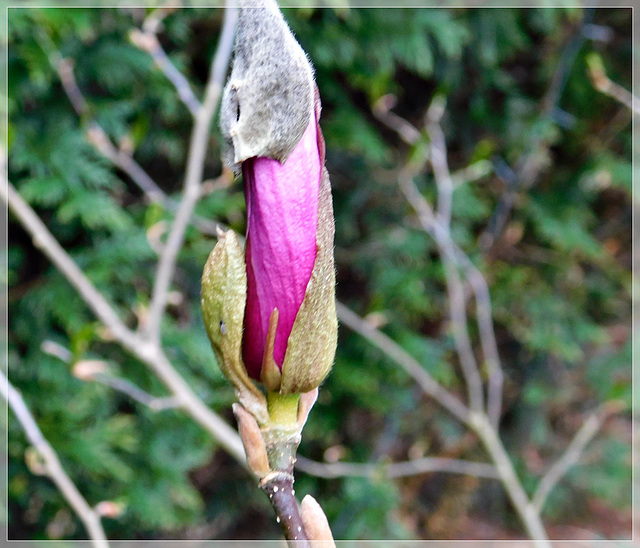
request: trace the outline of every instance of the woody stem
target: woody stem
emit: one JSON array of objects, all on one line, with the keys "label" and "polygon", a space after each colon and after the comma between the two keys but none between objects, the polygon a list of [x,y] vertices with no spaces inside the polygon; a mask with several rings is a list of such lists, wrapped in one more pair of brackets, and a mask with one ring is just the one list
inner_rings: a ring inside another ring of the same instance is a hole
[{"label": "woody stem", "polygon": [[297,411],[300,394],[282,395],[276,392],[267,392],[267,401],[270,423],[269,427],[263,431],[269,464],[271,472],[261,480],[260,487],[268,495],[284,534],[291,547],[302,548],[309,548],[308,540],[300,514],[293,487],[294,481],[293,470],[296,458],[297,447],[300,440],[300,427],[297,422]]},{"label": "woody stem", "polygon": [[294,479],[292,474],[281,471],[277,471],[264,478],[261,484],[261,489],[268,495],[286,539],[293,542],[289,542],[289,546],[297,548],[309,548],[308,539],[305,532],[293,488]]}]

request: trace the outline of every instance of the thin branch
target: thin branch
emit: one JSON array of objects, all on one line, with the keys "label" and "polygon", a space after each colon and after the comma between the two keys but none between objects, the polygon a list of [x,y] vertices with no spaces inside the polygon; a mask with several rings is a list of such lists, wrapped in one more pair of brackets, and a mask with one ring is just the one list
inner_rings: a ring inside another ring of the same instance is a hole
[{"label": "thin branch", "polygon": [[292,462],[291,470],[288,474],[281,471],[273,472],[261,480],[260,487],[269,498],[269,500],[275,511],[277,521],[280,525],[285,537],[288,541],[289,548],[311,548],[312,544],[310,543],[305,530],[296,498],[295,498],[293,470],[293,464]]},{"label": "thin branch", "polygon": [[[486,367],[489,372],[487,406],[493,424],[497,425],[501,412],[503,377],[493,326],[489,291],[484,277],[467,256],[452,240],[448,226],[451,216],[451,201],[453,188],[463,182],[486,175],[492,168],[489,162],[478,162],[451,175],[448,166],[445,140],[440,124],[445,104],[443,99],[435,98],[427,112],[426,120],[430,143],[428,152],[418,165],[408,166],[401,172],[407,179],[403,187],[413,198],[409,202],[419,205],[422,213],[421,222],[434,237],[440,248],[445,268],[449,260],[462,269],[474,292],[476,304],[476,315]],[[466,333],[466,313],[458,298],[461,289],[458,283],[459,279],[454,267],[449,266],[448,292],[456,298],[455,314],[451,317],[456,319],[457,332],[462,333],[455,342],[461,355],[462,363],[477,386],[478,378],[474,371],[477,367]],[[384,96],[374,105],[373,112],[376,117],[391,129],[397,132],[406,143],[414,146],[421,137],[420,131],[407,121],[391,112],[395,102],[394,96]],[[427,159],[431,162],[438,190],[438,217],[434,214],[411,180],[412,174],[420,172]],[[474,388],[478,405],[478,391]]]},{"label": "thin branch", "polygon": [[0,391],[22,426],[28,439],[44,461],[44,471],[52,480],[83,523],[95,548],[108,548],[108,543],[101,522],[100,515],[89,505],[76,486],[66,473],[60,462],[56,453],[52,447],[44,437],[19,392],[11,384],[4,373],[0,370]]},{"label": "thin branch", "polygon": [[185,230],[201,192],[201,186],[210,125],[221,95],[232,48],[238,9],[234,6],[229,6],[225,11],[224,23],[215,56],[213,60],[203,103],[197,113],[190,141],[185,180],[183,197],[177,212],[165,247],[159,262],[149,310],[149,320],[144,333],[152,340],[158,341],[160,337],[161,318],[165,309],[169,287],[174,273],[177,255],[183,243]]},{"label": "thin branch", "polygon": [[165,1],[165,5],[159,7],[150,12],[143,22],[142,31],[135,29],[130,34],[130,38],[136,46],[150,54],[159,68],[173,85],[178,93],[179,97],[193,116],[196,116],[201,107],[200,101],[196,97],[186,77],[175,67],[158,41],[157,34],[160,30],[162,22],[175,8]]},{"label": "thin branch", "polygon": [[624,88],[620,85],[612,81],[607,75],[601,59],[593,53],[587,60],[588,70],[588,75],[595,89],[600,92],[612,98],[627,108],[635,115],[640,115],[640,99]]},{"label": "thin branch", "polygon": [[127,328],[114,311],[111,306],[95,288],[82,271],[59,244],[28,204],[23,200],[6,178],[4,169],[0,183],[0,197],[8,204],[10,209],[32,238],[34,245],[44,253],[78,292],[88,306],[119,342],[126,349],[149,367],[178,399],[182,408],[217,439],[221,445],[242,464],[246,466],[244,451],[238,434],[214,412],[203,403],[174,368],[159,345],[142,338]]},{"label": "thin branch", "polygon": [[[410,204],[415,209],[419,220],[424,229],[435,238],[446,270],[446,280],[451,320],[453,324],[453,332],[456,349],[467,388],[469,403],[472,410],[479,412],[484,408],[482,382],[469,339],[467,327],[466,304],[464,296],[464,289],[455,266],[455,256],[448,233],[437,220],[431,207],[416,187],[412,177],[413,173],[406,168],[398,179],[399,186]],[[438,226],[438,230],[433,229]]]},{"label": "thin branch", "polygon": [[[178,209],[178,204],[166,194],[130,154],[114,145],[104,130],[91,115],[91,110],[87,101],[77,83],[73,69],[74,65],[72,59],[62,58],[45,33],[38,34],[43,49],[47,54],[51,64],[58,74],[66,94],[75,111],[87,126],[86,135],[88,140],[104,157],[129,176],[132,181],[143,191],[146,199],[153,203],[159,203],[169,211],[174,212]],[[217,229],[226,230],[224,225],[193,214],[191,221],[200,231],[208,235],[217,236]]]},{"label": "thin branch", "polygon": [[[100,360],[82,360],[75,363],[73,367],[73,375],[84,381],[95,381],[111,388],[116,391],[124,394],[155,411],[159,411],[167,409],[174,409],[181,406],[180,402],[176,396],[162,397],[157,397],[147,393],[128,380],[110,375],[108,362]],[[69,350],[61,345],[49,340],[42,342],[41,348],[43,352],[55,357],[68,364],[72,361],[73,355]]]},{"label": "thin branch", "polygon": [[[414,184],[409,173],[399,177],[399,183],[407,198],[416,210],[423,228],[434,237],[445,265],[453,263],[462,269],[473,290],[476,303],[476,319],[480,332],[480,339],[487,368],[489,372],[488,391],[488,411],[492,424],[497,425],[500,415],[503,377],[493,325],[489,290],[483,275],[452,239],[450,233],[438,222],[432,209]],[[470,378],[477,384],[479,376],[472,370],[477,368],[471,351],[467,343],[468,337],[463,334],[458,346],[466,357],[462,361],[469,369]],[[450,293],[455,299],[460,300],[459,292],[465,292],[460,286],[455,268],[451,267],[446,277]],[[466,332],[466,312],[464,312],[464,302],[458,302],[455,306],[455,316],[463,333]]]},{"label": "thin branch", "polygon": [[383,96],[374,103],[372,110],[374,116],[389,128],[397,133],[400,138],[407,144],[412,146],[420,140],[421,134],[419,130],[412,124],[403,118],[390,111],[397,104],[397,98],[393,95],[388,94]]},{"label": "thin branch", "polygon": [[429,457],[415,459],[404,462],[384,463],[366,463],[362,464],[341,462],[331,463],[322,463],[298,456],[296,464],[297,469],[314,476],[329,479],[344,477],[375,477],[380,475],[390,478],[408,477],[433,472],[439,472],[459,474],[492,479],[499,479],[496,468],[492,464],[474,462],[456,459]]},{"label": "thin branch", "polygon": [[118,317],[111,306],[89,281],[82,270],[75,263],[52,235],[33,210],[22,198],[11,184],[6,181],[4,171],[0,187],[0,197],[8,204],[10,209],[31,236],[35,247],[41,250],[54,264],[73,286],[98,317],[109,329],[117,339],[121,341],[128,347],[135,347],[139,342],[135,336]]},{"label": "thin branch", "polygon": [[422,365],[389,337],[374,327],[343,304],[337,301],[336,306],[339,319],[343,324],[348,326],[376,346],[397,363],[421,386],[422,390],[463,423],[468,423],[469,411],[467,407],[438,383],[422,366]]},{"label": "thin branch", "polygon": [[146,197],[150,202],[157,203],[162,205],[171,211],[175,211],[177,205],[173,199],[169,198],[166,194],[134,159],[130,154],[116,147],[111,141],[101,126],[96,121],[91,121],[86,133],[88,141],[104,156],[116,166],[128,175],[132,180],[144,193]]},{"label": "thin branch", "polygon": [[[431,144],[428,157],[431,161],[439,193],[438,216],[413,183],[413,177],[423,169],[426,158],[414,163],[409,162],[401,170],[398,182],[401,189],[416,212],[421,225],[435,240],[445,268],[451,318],[455,325],[454,332],[456,347],[469,393],[469,399],[472,411],[467,413],[465,424],[478,435],[493,462],[500,480],[530,537],[538,548],[550,548],[550,544],[538,511],[531,503],[517,476],[498,433],[503,381],[492,322],[489,292],[483,276],[453,240],[449,229],[452,183],[447,163],[445,141],[438,124],[443,111],[441,107],[437,102],[427,120]],[[457,269],[462,268],[475,294],[477,319],[479,326],[483,351],[489,372],[488,412],[481,406],[482,385],[477,364],[469,343],[464,291]]]},{"label": "thin branch", "polygon": [[[550,145],[546,136],[537,132],[532,132],[528,146],[516,163],[514,170],[510,170],[514,177],[505,181],[506,187],[497,204],[487,226],[477,240],[484,253],[489,253],[499,239],[508,221],[512,210],[521,191],[532,187],[536,182],[544,168],[549,166],[548,155]],[[595,12],[595,8],[586,8],[584,12],[583,19],[580,25],[576,28],[572,37],[563,48],[557,67],[550,83],[541,101],[540,119],[552,118],[557,109],[572,68],[585,39],[584,26],[590,23]]]},{"label": "thin branch", "polygon": [[510,459],[498,434],[484,413],[477,414],[473,413],[471,417],[472,428],[480,438],[495,465],[502,484],[508,495],[528,534],[537,548],[552,548],[541,520],[539,513],[535,507],[530,501],[519,480]]},{"label": "thin branch", "polygon": [[174,409],[181,406],[179,400],[176,396],[162,397],[153,396],[142,390],[129,381],[125,379],[102,374],[96,374],[91,379],[101,384],[108,386],[116,391],[124,394],[155,411],[159,411],[169,409]]},{"label": "thin branch", "polygon": [[48,56],[50,63],[58,75],[69,101],[79,117],[83,120],[89,120],[88,127],[86,134],[89,141],[95,148],[115,165],[127,173],[151,201],[164,204],[169,200],[167,196],[139,165],[126,153],[114,146],[104,130],[96,121],[91,118],[91,110],[84,96],[77,83],[74,72],[74,63],[71,59],[63,58],[55,48],[47,34],[40,30],[37,35],[42,48]]},{"label": "thin branch", "polygon": [[129,36],[133,44],[142,50],[147,52],[153,59],[156,65],[165,75],[175,88],[180,99],[190,112],[195,119],[201,108],[201,104],[193,92],[189,83],[185,77],[173,64],[160,44],[155,32],[150,30],[146,31],[142,31],[135,29],[130,32]]},{"label": "thin branch", "polygon": [[540,480],[531,502],[538,512],[541,512],[550,493],[571,468],[577,464],[584,450],[595,436],[610,415],[619,411],[625,406],[619,402],[613,401],[604,404],[586,419],[563,454],[549,469]]},{"label": "thin branch", "polygon": [[[462,251],[455,250],[456,261],[463,269],[473,289],[476,303],[476,318],[480,332],[480,339],[488,375],[487,411],[492,424],[497,427],[501,415],[502,401],[503,377],[493,325],[489,292],[485,278]],[[446,142],[440,123],[445,111],[446,102],[443,98],[435,97],[428,110],[426,117],[426,126],[430,139],[430,159],[438,192],[438,207],[436,220],[442,227],[447,236],[446,244],[454,244],[450,234],[450,230],[453,184],[448,164]],[[447,266],[448,254],[442,254],[448,281],[451,277],[452,289],[450,300],[458,318],[457,325],[463,331],[463,339],[468,338],[464,333],[468,333],[465,311],[465,297],[458,294],[463,289],[452,264]],[[461,341],[464,350],[468,353],[471,348]],[[427,200],[420,200],[420,206],[424,208]],[[453,297],[451,299],[452,291],[455,296],[455,307]]]},{"label": "thin branch", "polygon": [[450,225],[451,219],[453,184],[448,164],[446,142],[440,123],[445,112],[446,100],[443,96],[436,96],[432,101],[426,115],[426,127],[430,140],[430,160],[433,170],[438,190],[437,219],[444,227],[448,229]]},{"label": "thin branch", "polygon": [[72,352],[63,346],[53,341],[49,340],[44,340],[41,345],[40,348],[42,352],[57,358],[66,363],[68,363],[72,360],[73,356]]}]

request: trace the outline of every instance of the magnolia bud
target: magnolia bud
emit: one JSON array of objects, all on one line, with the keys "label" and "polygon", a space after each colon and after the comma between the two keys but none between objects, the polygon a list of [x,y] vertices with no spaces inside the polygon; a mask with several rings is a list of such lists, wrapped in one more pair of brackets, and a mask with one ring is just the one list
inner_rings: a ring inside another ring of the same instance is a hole
[{"label": "magnolia bud", "polygon": [[220,118],[222,132],[226,142],[225,160],[230,165],[237,167],[244,161],[252,157],[268,157],[284,162],[298,143],[308,125],[313,106],[314,83],[312,70],[304,52],[293,36],[274,0],[244,2],[252,7],[243,7],[240,12],[234,49],[234,60],[231,75],[223,93]]},{"label": "magnolia bud", "polygon": [[295,40],[273,0],[246,0],[240,12],[232,73],[226,87],[221,110],[221,125],[233,158],[228,162],[243,169],[247,207],[246,265],[235,236],[222,238],[209,258],[203,279],[203,310],[208,333],[223,371],[238,389],[255,394],[251,379],[263,383],[268,393],[278,392],[283,396],[313,391],[323,381],[332,366],[337,340],[337,319],[335,305],[335,276],[333,256],[334,220],[329,176],[324,166],[324,141],[319,124],[320,100],[314,83],[311,65]]},{"label": "magnolia bud", "polygon": [[324,512],[316,500],[310,495],[306,495],[302,501],[300,509],[301,516],[305,530],[311,542],[312,548],[335,548],[333,537],[328,521]]}]

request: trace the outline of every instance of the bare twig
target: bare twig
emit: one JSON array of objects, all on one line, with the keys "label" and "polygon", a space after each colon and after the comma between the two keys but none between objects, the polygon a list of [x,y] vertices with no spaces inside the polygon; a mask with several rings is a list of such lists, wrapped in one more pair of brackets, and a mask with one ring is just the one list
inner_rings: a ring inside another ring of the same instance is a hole
[{"label": "bare twig", "polygon": [[[82,360],[74,364],[73,373],[76,377],[86,381],[95,381],[124,394],[155,411],[180,407],[180,401],[175,396],[163,397],[157,397],[147,393],[126,379],[115,377],[108,373],[108,363],[101,360]],[[41,351],[58,358],[65,363],[70,363],[74,356],[69,350],[61,345],[46,339],[41,346]]]},{"label": "bare twig", "polygon": [[[489,372],[487,406],[493,425],[498,423],[501,411],[503,376],[494,333],[489,291],[484,277],[463,251],[452,240],[448,226],[451,216],[451,202],[453,187],[462,183],[467,175],[473,178],[484,176],[491,167],[488,162],[479,162],[451,175],[448,167],[446,145],[440,122],[444,112],[445,101],[437,96],[427,112],[425,119],[430,142],[428,152],[418,165],[407,165],[401,172],[400,180],[401,186],[413,206],[420,208],[419,217],[423,227],[435,238],[448,273],[447,280],[450,303],[453,307],[451,315],[455,326],[454,337],[457,332],[456,345],[465,374],[477,387],[469,390],[473,392],[476,406],[480,405],[480,394],[477,386],[481,381],[475,372],[478,368],[466,332],[466,311],[460,297],[464,292],[460,285],[460,279],[455,267],[462,269],[474,293],[476,304],[476,315],[486,367]],[[415,145],[421,137],[418,129],[390,111],[394,104],[393,98],[385,95],[374,107],[373,111],[377,118],[399,134],[408,144]],[[426,160],[431,161],[438,190],[438,213],[437,217],[412,182],[413,175],[421,171]]]},{"label": "bare twig", "polygon": [[[87,126],[86,133],[87,139],[97,150],[117,167],[127,174],[134,183],[143,191],[146,198],[151,202],[160,204],[169,211],[174,212],[179,208],[178,203],[166,194],[131,155],[130,153],[119,148],[114,145],[104,130],[91,115],[91,110],[87,101],[77,83],[73,69],[73,61],[62,57],[45,33],[39,31],[38,35],[43,49],[47,54],[51,64],[58,74],[66,94],[75,111]],[[193,214],[191,221],[200,231],[208,235],[217,236],[217,229],[226,230],[224,225]]]},{"label": "bare twig", "polygon": [[0,391],[22,426],[28,439],[44,461],[44,471],[52,480],[83,523],[95,548],[108,548],[108,543],[101,522],[100,515],[89,505],[76,486],[67,474],[61,464],[55,451],[44,437],[19,392],[11,384],[4,373],[0,370]]},{"label": "bare twig", "polygon": [[[426,231],[433,236],[438,246],[445,266],[450,263],[462,268],[473,290],[476,303],[476,318],[480,332],[480,339],[489,375],[488,400],[488,412],[493,424],[497,424],[500,414],[503,377],[493,326],[489,290],[483,275],[451,238],[450,234],[437,220],[433,211],[413,182],[410,174],[403,174],[399,180],[401,188],[418,213],[419,220]],[[466,313],[464,309],[464,295],[460,303],[460,293],[464,294],[464,289],[460,287],[456,269],[451,265],[447,271],[447,283],[451,286],[450,293],[456,299],[455,310],[452,310],[452,319],[454,314],[462,333],[461,340],[457,347],[458,352],[462,351],[466,357],[463,363],[470,369],[469,376],[477,385],[478,377],[472,370],[477,368],[472,351],[468,345],[468,335],[463,335],[466,330]]]},{"label": "bare twig", "polygon": [[[455,342],[462,369],[469,391],[469,398],[471,409],[479,412],[483,406],[482,381],[479,374],[467,328],[466,303],[463,284],[454,263],[447,254],[441,253],[445,270],[445,277],[449,299],[450,314],[453,325]],[[436,220],[446,232],[450,232],[453,187],[447,159],[446,141],[440,123],[445,111],[446,101],[443,96],[435,96],[426,114],[426,127],[430,138],[429,157],[432,167],[438,193]],[[414,197],[409,201],[422,219],[433,219],[433,212],[428,207],[426,200],[417,198],[420,194],[411,177],[404,177],[399,181],[408,199],[408,192]],[[428,230],[430,225],[421,220],[423,227]]]},{"label": "bare twig", "polygon": [[133,44],[144,51],[149,53],[158,67],[165,75],[173,85],[178,93],[180,99],[190,112],[195,119],[200,111],[201,106],[185,76],[179,71],[175,67],[160,44],[154,30],[142,31],[134,28],[129,36]]},{"label": "bare twig", "polygon": [[311,548],[312,544],[310,543],[306,533],[295,496],[295,492],[293,488],[294,480],[291,469],[291,473],[274,472],[263,479],[260,483],[261,489],[267,494],[276,514],[276,520],[280,525],[290,548]]},{"label": "bare twig", "polygon": [[236,7],[229,5],[225,11],[224,23],[215,56],[212,65],[203,103],[196,115],[190,141],[183,195],[158,266],[149,312],[149,319],[144,334],[154,341],[159,341],[161,320],[166,304],[168,291],[174,272],[177,255],[183,243],[185,230],[201,192],[201,186],[210,125],[221,94],[233,44],[233,40],[238,11]]},{"label": "bare twig", "polygon": [[612,401],[604,404],[590,415],[584,422],[561,457],[551,466],[541,479],[532,499],[532,503],[538,512],[541,512],[549,495],[562,478],[579,460],[585,448],[595,436],[606,420],[610,415],[621,410],[625,406],[620,402]]},{"label": "bare twig", "polygon": [[[535,184],[543,170],[550,165],[548,157],[550,144],[546,136],[533,131],[526,149],[515,164],[514,170],[510,170],[513,177],[505,181],[506,187],[497,204],[486,228],[478,238],[478,242],[483,252],[488,253],[498,241],[510,216],[512,210],[521,191],[529,189]],[[592,21],[595,8],[585,8],[582,23],[574,31],[573,35],[563,48],[555,73],[541,101],[540,119],[552,118],[557,109],[572,68],[585,39],[584,26]]]},{"label": "bare twig", "polygon": [[419,130],[412,124],[403,118],[390,111],[397,104],[397,98],[392,95],[384,95],[373,104],[372,113],[383,123],[398,134],[398,135],[406,144],[413,145],[419,141],[421,134]]},{"label": "bare twig", "polygon": [[440,122],[445,112],[446,100],[443,96],[436,96],[432,101],[430,106],[426,114],[426,127],[430,140],[430,160],[433,170],[438,190],[437,217],[438,221],[446,228],[450,226],[452,205],[453,185],[447,159],[447,154],[446,141],[441,127]]},{"label": "bare twig", "polygon": [[352,311],[342,303],[338,302],[336,304],[339,319],[343,324],[348,326],[376,346],[397,363],[420,385],[424,392],[430,396],[464,424],[468,422],[469,412],[468,408],[439,384],[422,366],[422,365],[391,339]]},{"label": "bare twig", "polygon": [[484,413],[477,414],[473,413],[471,417],[471,426],[483,443],[497,469],[501,482],[522,522],[528,534],[538,548],[552,548],[541,520],[539,513],[535,507],[530,501],[516,474],[510,459],[496,431]]},{"label": "bare twig", "polygon": [[[338,302],[337,307],[341,321],[369,340],[395,361],[419,383],[425,392],[449,411],[478,435],[495,465],[495,469],[516,510],[520,516],[526,529],[538,548],[551,548],[538,513],[531,504],[517,477],[504,447],[495,429],[484,412],[472,413],[461,403],[436,382],[423,370],[422,366],[393,341]],[[310,473],[327,474],[327,470],[315,464],[310,466]],[[351,469],[350,472],[364,472],[364,469]],[[303,463],[301,469],[307,464]]]},{"label": "bare twig", "polygon": [[0,183],[0,196],[32,238],[35,246],[41,250],[67,279],[103,324],[108,327],[116,340],[133,355],[142,361],[156,374],[189,414],[218,440],[223,447],[242,464],[246,465],[243,446],[237,433],[214,412],[203,403],[174,368],[158,344],[143,339],[128,328],[120,319],[111,306],[89,281],[83,272],[68,255],[31,208],[19,195],[11,184],[6,181],[4,169]]},{"label": "bare twig", "polygon": [[[454,249],[458,264],[464,271],[473,289],[476,302],[476,317],[480,333],[480,340],[485,360],[485,365],[489,373],[487,403],[487,412],[493,425],[497,427],[501,415],[503,378],[491,314],[491,302],[485,278],[461,250]],[[438,192],[438,212],[436,220],[443,227],[446,237],[440,246],[444,244],[456,247],[450,235],[450,229],[453,185],[448,164],[446,142],[440,123],[446,104],[443,98],[435,97],[427,112],[426,126],[430,139],[430,159]],[[465,311],[465,300],[463,295],[458,295],[462,287],[457,278],[457,274],[453,265],[447,265],[449,254],[442,254],[448,278],[452,277],[453,291],[456,297],[455,302],[456,314],[459,318],[458,327],[467,333]],[[418,202],[423,209],[427,201],[423,199]]]},{"label": "bare twig", "polygon": [[490,464],[456,459],[429,457],[420,458],[404,462],[384,463],[349,463],[345,462],[327,463],[317,462],[298,455],[296,468],[306,473],[319,477],[329,479],[348,476],[353,477],[369,477],[382,476],[390,478],[413,476],[433,472],[441,472],[459,474],[492,479],[499,479],[496,468]]},{"label": "bare twig", "polygon": [[104,130],[95,120],[91,119],[91,110],[85,98],[76,81],[74,71],[74,63],[71,59],[63,58],[55,48],[47,34],[40,29],[36,35],[52,66],[58,75],[69,101],[79,117],[83,120],[88,120],[87,138],[92,145],[115,165],[127,173],[151,201],[164,204],[169,200],[167,196],[139,165],[129,155],[115,147]]},{"label": "bare twig", "polygon": [[[411,171],[398,178],[400,187],[415,210],[424,229],[433,236],[438,246],[445,269],[452,321],[455,325],[456,347],[468,388],[472,411],[467,425],[479,436],[497,468],[501,481],[522,521],[528,533],[539,548],[550,546],[538,512],[530,503],[527,495],[517,477],[504,447],[497,433],[497,426],[501,401],[494,398],[502,392],[502,376],[499,366],[492,371],[493,381],[500,384],[493,387],[491,411],[493,416],[489,417],[482,407],[478,408],[477,391],[483,389],[477,366],[470,347],[465,307],[464,291],[455,266],[457,258],[465,256],[452,240],[449,231],[439,223],[431,207],[418,190],[413,181]],[[490,309],[481,312],[489,315],[483,319],[491,324]],[[485,341],[485,348],[496,343],[494,338],[492,342]]]},{"label": "bare twig", "polygon": [[42,352],[57,358],[66,363],[68,363],[72,360],[73,356],[72,352],[68,349],[61,345],[53,341],[49,340],[44,340],[41,345],[40,348]]},{"label": "bare twig", "polygon": [[[435,240],[445,268],[445,276],[457,351],[468,392],[471,409],[463,422],[478,435],[495,465],[495,469],[500,480],[529,535],[539,548],[548,548],[550,544],[538,511],[531,503],[518,478],[497,432],[501,406],[503,379],[497,349],[491,314],[491,304],[487,285],[481,273],[451,238],[449,226],[451,215],[451,197],[453,186],[447,162],[446,144],[439,122],[443,114],[444,103],[436,97],[429,110],[427,116],[427,129],[430,139],[430,148],[427,156],[431,162],[438,191],[438,210],[437,215],[415,185],[412,178],[423,169],[426,159],[413,163],[408,162],[401,170],[398,182],[402,191],[416,212],[421,225]],[[474,292],[476,303],[476,313],[485,360],[489,372],[488,401],[486,412],[482,401],[482,384],[477,363],[473,354],[468,333],[464,288],[458,272],[458,267],[464,272]],[[400,127],[395,119],[392,127]]]},{"label": "bare twig", "polygon": [[640,99],[624,88],[610,79],[607,75],[602,61],[597,54],[591,54],[587,59],[588,71],[588,75],[595,89],[604,94],[612,98],[629,109],[634,115],[640,115]]},{"label": "bare twig", "polygon": [[86,131],[87,139],[97,150],[117,167],[127,174],[133,181],[144,193],[148,200],[162,205],[171,211],[175,211],[177,204],[170,198],[166,194],[134,159],[130,154],[114,146],[106,133],[98,123],[93,120],[90,124]]},{"label": "bare twig", "polygon": [[33,210],[20,196],[12,185],[6,181],[4,170],[0,186],[0,197],[8,204],[10,209],[33,239],[33,244],[52,260],[55,265],[72,284],[86,303],[87,302],[96,315],[109,329],[118,340],[124,341],[127,346],[133,347],[139,342],[117,315],[112,308],[86,277],[83,272],[75,263],[52,235]]},{"label": "bare twig", "polygon": [[134,29],[130,34],[130,39],[134,45],[150,54],[158,67],[165,75],[175,88],[180,98],[195,119],[202,105],[195,95],[187,79],[172,63],[157,38],[157,34],[160,30],[162,22],[175,8],[165,1],[165,5],[159,7],[150,12],[143,22],[142,30]]},{"label": "bare twig", "polygon": [[482,383],[469,338],[467,327],[466,305],[463,286],[458,273],[454,265],[456,257],[454,249],[448,233],[436,219],[434,212],[414,184],[412,176],[412,170],[404,169],[398,180],[401,190],[418,215],[419,220],[425,230],[433,235],[440,250],[442,259],[446,269],[445,277],[449,299],[449,307],[453,329],[454,341],[467,387],[469,403],[472,410],[478,412],[484,409]]},{"label": "bare twig", "polygon": [[127,380],[120,378],[102,374],[96,374],[92,379],[128,396],[154,411],[158,411],[180,407],[180,401],[176,396],[162,397],[155,397],[142,390]]}]

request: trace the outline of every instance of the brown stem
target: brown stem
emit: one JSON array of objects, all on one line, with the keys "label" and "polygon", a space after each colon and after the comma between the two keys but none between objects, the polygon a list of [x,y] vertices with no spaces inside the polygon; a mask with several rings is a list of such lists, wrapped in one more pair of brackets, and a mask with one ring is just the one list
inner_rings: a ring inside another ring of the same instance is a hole
[{"label": "brown stem", "polygon": [[271,503],[276,513],[276,518],[282,529],[290,547],[301,548],[310,548],[303,524],[300,514],[293,487],[294,479],[292,474],[282,471],[276,471],[266,476],[261,482],[261,488],[269,497]]}]

